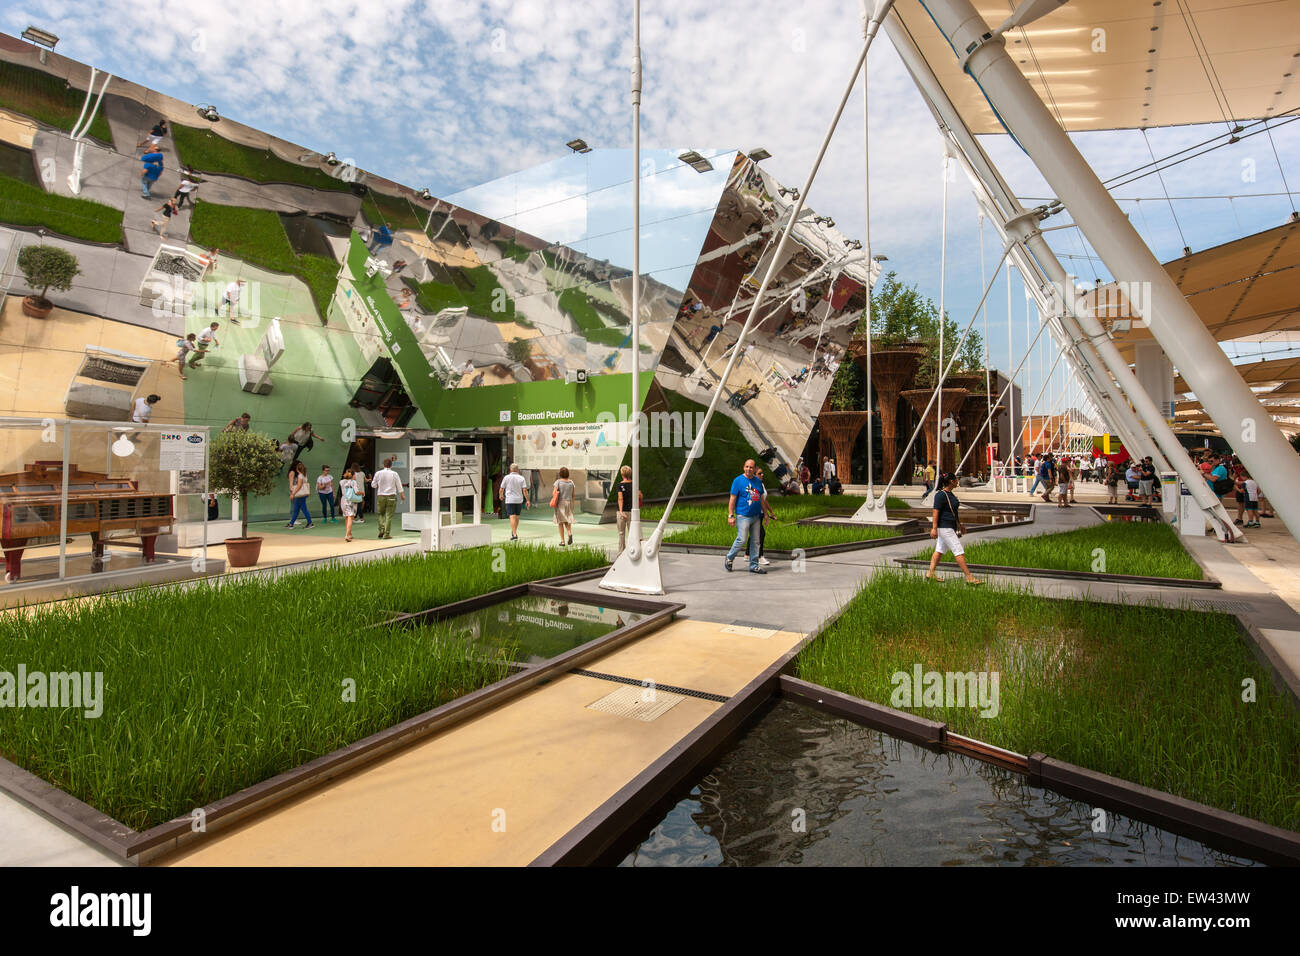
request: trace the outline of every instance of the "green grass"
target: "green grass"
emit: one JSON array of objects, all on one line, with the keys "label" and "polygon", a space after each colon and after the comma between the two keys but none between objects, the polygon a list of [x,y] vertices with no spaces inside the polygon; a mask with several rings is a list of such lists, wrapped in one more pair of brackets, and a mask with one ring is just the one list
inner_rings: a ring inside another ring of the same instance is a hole
[{"label": "green grass", "polygon": [[[1289,697],[1273,689],[1268,672],[1255,660],[1230,616],[1134,605],[1048,600],[1009,586],[968,589],[957,583],[936,585],[904,572],[879,570],[833,625],[797,657],[799,678],[884,705],[894,700],[893,674],[921,665],[923,671],[999,672],[999,713],[982,719],[976,707],[913,707],[909,712],[947,723],[952,731],[1024,754],[1036,752],[1282,827],[1300,830],[1300,721]],[[1254,680],[1258,700],[1243,703],[1243,679]]]},{"label": "green grass", "polygon": [[[1107,522],[1102,524],[1072,531],[1029,537],[987,541],[966,546],[965,555],[968,563],[1057,570],[1151,576],[1203,581],[1204,572],[1183,547],[1175,531],[1165,523],[1125,522]],[[933,549],[927,548],[915,556],[928,559]],[[951,555],[945,555],[943,560],[952,563]]]},{"label": "green grass", "polygon": [[[447,308],[468,307],[471,314],[494,321],[505,322],[516,322],[515,305],[512,299],[506,294],[489,268],[485,266],[448,269],[461,282],[454,284],[433,281],[422,283],[414,283],[417,301],[421,309],[432,314]],[[504,307],[499,311],[493,308],[498,302]]]},{"label": "green grass", "polygon": [[0,222],[12,225],[42,226],[51,232],[65,237],[103,243],[116,243],[122,241],[123,212],[95,201],[46,193],[42,188],[5,176],[0,176]]},{"label": "green grass", "polygon": [[296,276],[308,285],[320,317],[324,316],[337,283],[338,263],[327,257],[297,253],[293,250],[278,214],[267,210],[219,205],[196,199],[190,227],[190,240],[201,246],[220,248],[223,252],[259,267]]},{"label": "green grass", "polygon": [[621,348],[627,345],[630,335],[630,325],[627,330],[608,326],[601,318],[600,313],[586,293],[576,288],[568,288],[558,294],[558,303],[561,309],[573,319],[581,335],[590,342],[615,348]]},{"label": "green grass", "polygon": [[419,206],[412,205],[405,197],[396,197],[377,192],[372,189],[367,192],[362,202],[362,210],[371,225],[386,223],[394,230],[404,229],[422,232],[429,215]]},{"label": "green grass", "polygon": [[[799,526],[797,521],[838,510],[856,510],[865,499],[853,496],[780,496],[769,493],[769,501],[778,519],[768,524],[765,542],[766,549],[780,551],[869,540],[895,536],[898,532],[891,527],[871,525],[839,527],[835,526]],[[735,528],[727,522],[727,501],[721,498],[717,504],[685,504],[674,507],[670,521],[692,523],[697,526],[666,535],[664,540],[682,544],[702,544],[730,546],[736,538]],[[663,514],[662,505],[642,509],[643,519],[657,521]]]},{"label": "green grass", "polygon": [[[89,720],[78,710],[0,707],[0,755],[138,830],[164,822],[481,687],[506,675],[502,663],[473,663],[462,645],[425,630],[364,629],[398,611],[416,611],[523,582],[604,565],[604,554],[592,549],[557,550],[510,548],[503,567],[491,548],[390,558],[364,564],[335,565],[269,579],[256,575],[186,588],[144,589],[112,599],[84,600],[0,617],[0,669],[14,673],[20,661],[31,672],[103,672],[103,714]],[[343,700],[346,680],[355,681],[355,702]]]},{"label": "green grass", "polygon": [[[28,68],[0,61],[0,106],[53,127],[70,132],[80,116],[85,100],[85,91],[72,88],[62,79],[33,68]],[[88,135],[108,145],[113,146],[113,137],[102,106],[91,123]],[[127,148],[135,147],[133,142]]]},{"label": "green grass", "polygon": [[305,166],[285,160],[268,151],[254,148],[228,140],[211,128],[196,128],[176,124],[171,127],[172,137],[181,162],[199,172],[234,175],[259,183],[288,183],[324,190],[350,192],[350,184],[342,179],[331,176],[315,166]]}]

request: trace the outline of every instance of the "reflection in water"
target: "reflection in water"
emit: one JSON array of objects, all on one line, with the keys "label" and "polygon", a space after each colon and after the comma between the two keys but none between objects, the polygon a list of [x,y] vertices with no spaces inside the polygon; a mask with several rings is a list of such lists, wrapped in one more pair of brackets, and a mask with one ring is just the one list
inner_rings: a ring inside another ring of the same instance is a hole
[{"label": "reflection in water", "polygon": [[523,663],[539,663],[640,620],[643,614],[580,602],[533,595],[525,595],[478,610],[446,619],[441,626],[450,626],[452,638],[470,644],[476,653]]},{"label": "reflection in water", "polygon": [[960,755],[933,752],[783,700],[759,721],[622,862],[632,866],[1070,865],[1256,865],[1251,861],[1217,852],[1197,842],[1109,813],[1107,833],[1092,833],[1092,807],[1029,785],[1022,776]]}]

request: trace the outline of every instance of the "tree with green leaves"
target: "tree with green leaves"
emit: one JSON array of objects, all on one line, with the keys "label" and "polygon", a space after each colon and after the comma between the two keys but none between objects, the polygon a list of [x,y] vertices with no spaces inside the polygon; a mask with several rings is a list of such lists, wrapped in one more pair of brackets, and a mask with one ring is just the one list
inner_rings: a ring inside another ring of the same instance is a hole
[{"label": "tree with green leaves", "polygon": [[35,296],[37,306],[45,310],[53,305],[46,297],[46,292],[51,287],[65,292],[71,288],[72,279],[80,273],[78,260],[74,255],[61,247],[49,245],[34,245],[23,247],[18,256],[18,265],[32,288],[41,290]]},{"label": "tree with green leaves", "polygon": [[275,439],[260,433],[241,431],[222,432],[212,441],[209,460],[209,486],[238,500],[241,505],[241,536],[247,538],[251,496],[265,496],[274,493],[282,462]]}]

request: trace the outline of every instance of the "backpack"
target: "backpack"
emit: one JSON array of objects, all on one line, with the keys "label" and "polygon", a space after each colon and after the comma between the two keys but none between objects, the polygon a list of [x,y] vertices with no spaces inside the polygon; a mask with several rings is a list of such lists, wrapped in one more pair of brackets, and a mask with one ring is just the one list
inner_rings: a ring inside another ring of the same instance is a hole
[{"label": "backpack", "polygon": [[1219,496],[1224,495],[1235,488],[1235,481],[1230,477],[1223,477],[1215,480],[1213,484],[1214,493]]}]

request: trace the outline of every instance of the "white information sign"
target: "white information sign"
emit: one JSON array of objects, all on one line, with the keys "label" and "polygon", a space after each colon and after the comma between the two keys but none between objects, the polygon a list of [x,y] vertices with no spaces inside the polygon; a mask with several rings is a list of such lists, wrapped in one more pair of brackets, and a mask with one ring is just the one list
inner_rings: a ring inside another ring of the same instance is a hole
[{"label": "white information sign", "polygon": [[513,430],[514,446],[514,461],[523,468],[555,469],[563,467],[608,471],[617,469],[623,461],[632,422],[597,422],[593,423],[557,423],[515,426]]},{"label": "white information sign", "polygon": [[206,463],[206,440],[203,432],[191,431],[165,433],[159,434],[159,471],[187,471],[202,470]]}]

